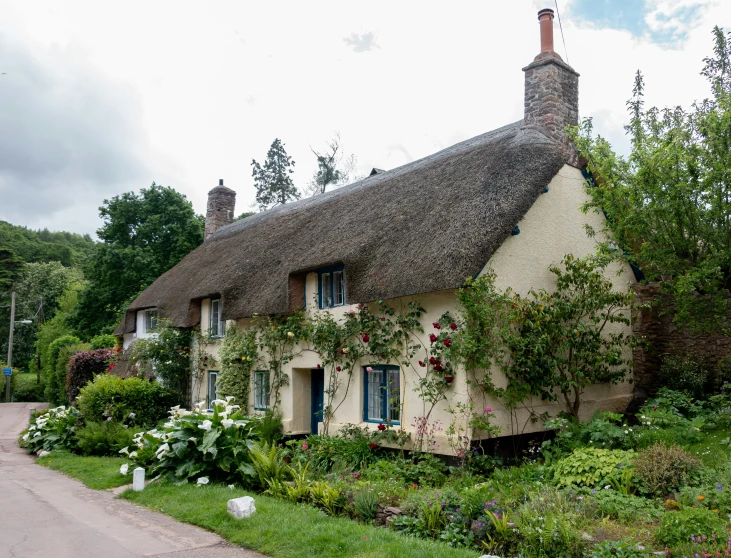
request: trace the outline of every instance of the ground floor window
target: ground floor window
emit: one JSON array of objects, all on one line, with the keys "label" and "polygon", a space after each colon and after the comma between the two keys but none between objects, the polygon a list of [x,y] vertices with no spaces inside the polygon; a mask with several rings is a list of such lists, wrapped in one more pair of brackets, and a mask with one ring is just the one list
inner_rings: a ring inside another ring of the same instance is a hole
[{"label": "ground floor window", "polygon": [[268,409],[268,405],[270,393],[269,378],[269,370],[260,370],[255,371],[254,380],[254,406],[256,410],[264,410]]},{"label": "ground floor window", "polygon": [[218,371],[209,370],[208,373],[208,385],[207,404],[210,409],[212,401],[217,400],[217,389],[216,387]]},{"label": "ground floor window", "polygon": [[384,421],[398,423],[400,419],[400,370],[398,366],[384,365],[364,366],[364,420],[371,422],[380,422]]}]

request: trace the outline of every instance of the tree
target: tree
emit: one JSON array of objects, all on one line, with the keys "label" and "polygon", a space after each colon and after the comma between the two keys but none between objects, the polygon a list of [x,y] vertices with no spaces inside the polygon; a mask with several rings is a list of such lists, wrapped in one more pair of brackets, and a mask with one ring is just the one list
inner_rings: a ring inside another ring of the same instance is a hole
[{"label": "tree", "polygon": [[287,155],[283,143],[278,138],[273,141],[267,155],[263,168],[256,160],[252,160],[252,170],[256,191],[256,200],[262,211],[274,206],[284,204],[290,201],[299,199],[300,195],[294,185],[292,178],[294,162],[291,157]]},{"label": "tree", "polygon": [[22,259],[18,256],[14,250],[8,247],[4,247],[0,246],[0,293],[9,289],[21,271],[24,263]]},{"label": "tree", "polygon": [[688,111],[680,107],[660,109],[644,107],[644,79],[637,71],[632,99],[628,103],[630,121],[626,128],[632,143],[632,152],[627,158],[616,155],[608,142],[600,136],[593,137],[592,120],[585,120],[573,135],[579,149],[588,162],[588,169],[597,180],[588,190],[591,199],[585,208],[603,212],[607,215],[606,227],[612,241],[603,244],[607,251],[614,249],[610,242],[616,243],[621,250],[613,252],[640,267],[648,280],[659,281],[663,291],[671,296],[675,306],[675,321],[700,330],[728,330],[727,313],[731,304],[728,294],[731,287],[731,37],[717,27],[713,31],[715,42],[714,55],[705,59],[702,73],[711,84],[712,98],[694,103]]},{"label": "tree", "polygon": [[328,187],[336,187],[347,184],[354,171],[357,161],[354,155],[349,156],[343,161],[344,155],[342,150],[342,146],[339,134],[335,134],[335,136],[328,142],[326,151],[320,152],[311,149],[317,160],[318,168],[309,184],[306,187],[306,192],[311,196],[324,193]]},{"label": "tree", "polygon": [[105,222],[98,232],[98,236],[103,242],[98,248],[86,273],[89,283],[82,292],[76,313],[71,322],[80,336],[87,339],[101,333],[110,333],[120,318],[125,306],[158,277],[178,263],[185,255],[202,243],[204,231],[204,217],[195,214],[191,202],[172,188],[158,185],[153,182],[149,188],[141,190],[139,194],[129,192],[105,201],[99,212]]}]

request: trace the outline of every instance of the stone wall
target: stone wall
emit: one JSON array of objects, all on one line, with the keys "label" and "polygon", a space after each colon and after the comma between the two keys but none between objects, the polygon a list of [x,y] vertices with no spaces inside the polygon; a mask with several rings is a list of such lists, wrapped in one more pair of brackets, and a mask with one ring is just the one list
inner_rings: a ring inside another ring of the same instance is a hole
[{"label": "stone wall", "polygon": [[235,200],[236,194],[234,190],[226,187],[221,184],[209,191],[208,196],[205,226],[205,239],[207,239],[220,228],[233,222],[234,218]]},{"label": "stone wall", "polygon": [[663,358],[666,354],[678,355],[697,354],[712,368],[720,358],[731,356],[731,337],[715,334],[702,334],[692,333],[684,329],[679,329],[672,321],[672,311],[664,313],[673,307],[660,292],[657,284],[635,286],[637,297],[636,302],[638,306],[650,302],[656,302],[648,309],[644,309],[636,313],[633,322],[633,331],[636,336],[645,338],[649,345],[648,347],[635,349],[633,357],[635,392],[643,391],[650,394],[660,387],[658,374]]}]

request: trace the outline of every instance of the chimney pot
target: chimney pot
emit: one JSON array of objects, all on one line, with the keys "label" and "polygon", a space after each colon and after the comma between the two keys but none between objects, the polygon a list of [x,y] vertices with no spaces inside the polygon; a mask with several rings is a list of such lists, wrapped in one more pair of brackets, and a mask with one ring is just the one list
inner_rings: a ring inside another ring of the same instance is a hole
[{"label": "chimney pot", "polygon": [[543,9],[538,12],[538,19],[540,23],[541,52],[554,52],[553,29],[553,24],[554,14],[553,9]]},{"label": "chimney pot", "polygon": [[219,179],[219,186],[223,186],[224,185],[224,181],[223,179]]}]

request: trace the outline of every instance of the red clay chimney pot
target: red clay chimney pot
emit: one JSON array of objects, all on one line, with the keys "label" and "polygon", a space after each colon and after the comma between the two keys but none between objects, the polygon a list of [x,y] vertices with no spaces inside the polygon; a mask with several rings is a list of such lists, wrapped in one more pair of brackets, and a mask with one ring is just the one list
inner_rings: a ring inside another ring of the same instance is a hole
[{"label": "red clay chimney pot", "polygon": [[553,35],[553,23],[554,13],[552,9],[543,9],[538,12],[538,17],[540,24],[541,52],[554,52]]}]

